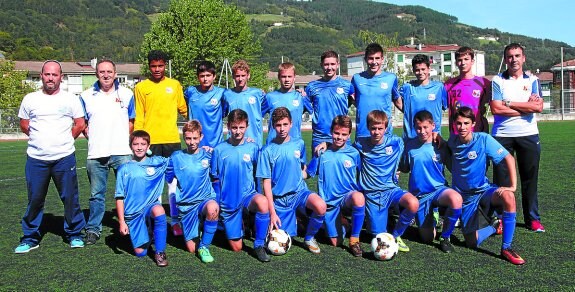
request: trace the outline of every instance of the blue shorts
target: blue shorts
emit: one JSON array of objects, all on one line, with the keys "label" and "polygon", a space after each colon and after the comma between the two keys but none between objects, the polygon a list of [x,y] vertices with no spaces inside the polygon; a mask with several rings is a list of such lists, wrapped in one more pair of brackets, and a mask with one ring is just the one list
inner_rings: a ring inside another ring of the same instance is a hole
[{"label": "blue shorts", "polygon": [[250,203],[253,198],[257,193],[252,194],[244,197],[241,202],[239,207],[235,210],[231,211],[221,210],[220,215],[220,220],[223,224],[225,230],[226,236],[228,240],[234,240],[239,239],[243,237],[243,218],[244,212],[248,213],[248,208]]},{"label": "blue shorts", "polygon": [[472,194],[462,194],[463,201],[462,210],[462,214],[461,216],[463,225],[462,230],[463,234],[468,234],[473,233],[488,224],[491,215],[495,209],[491,204],[491,200],[493,195],[498,188],[499,187],[493,185],[483,192]]},{"label": "blue shorts", "polygon": [[126,223],[128,226],[130,237],[134,248],[138,248],[142,247],[150,242],[150,237],[149,235],[152,224],[152,209],[156,206],[161,206],[160,202],[157,202],[149,206],[145,207],[142,213],[126,221]]},{"label": "blue shorts", "polygon": [[399,210],[399,201],[408,192],[398,187],[383,191],[367,192],[364,194],[366,201],[366,214],[369,219],[367,229],[371,234],[375,235],[383,232],[387,232],[388,210],[392,208]]},{"label": "blue shorts", "polygon": [[214,201],[214,199],[209,198],[187,209],[185,213],[180,212],[180,223],[182,227],[185,241],[189,241],[199,237],[199,233],[200,223],[205,219],[202,213],[205,205],[210,201]]},{"label": "blue shorts", "polygon": [[296,212],[298,211],[303,214],[306,214],[306,203],[309,197],[313,192],[306,188],[296,193],[274,198],[274,208],[278,217],[281,221],[281,228],[285,231],[291,236],[297,236],[297,225]]},{"label": "blue shorts", "polygon": [[337,237],[341,232],[341,223],[340,216],[341,212],[347,215],[351,213],[352,208],[346,206],[346,202],[351,196],[354,191],[352,191],[342,197],[337,204],[333,205],[328,205],[326,211],[324,223],[325,223],[325,227],[328,237],[333,238]]},{"label": "blue shorts", "polygon": [[419,208],[415,216],[416,222],[419,228],[431,228],[435,227],[435,221],[433,217],[433,210],[435,207],[439,207],[438,200],[441,195],[447,190],[451,189],[443,186],[438,188],[434,191],[429,193],[419,194],[416,196],[419,201]]}]

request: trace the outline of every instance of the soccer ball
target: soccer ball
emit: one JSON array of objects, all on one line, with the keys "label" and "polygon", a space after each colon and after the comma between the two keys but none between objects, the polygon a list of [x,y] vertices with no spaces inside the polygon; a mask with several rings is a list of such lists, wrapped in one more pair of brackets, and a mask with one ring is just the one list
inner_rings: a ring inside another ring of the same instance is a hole
[{"label": "soccer ball", "polygon": [[284,230],[278,229],[273,229],[268,235],[267,248],[271,254],[276,255],[282,255],[286,253],[290,248],[292,243],[291,238]]},{"label": "soccer ball", "polygon": [[395,240],[392,234],[386,233],[378,233],[372,240],[371,244],[374,255],[376,259],[381,260],[385,260],[385,261],[393,259],[398,252],[398,245]]}]

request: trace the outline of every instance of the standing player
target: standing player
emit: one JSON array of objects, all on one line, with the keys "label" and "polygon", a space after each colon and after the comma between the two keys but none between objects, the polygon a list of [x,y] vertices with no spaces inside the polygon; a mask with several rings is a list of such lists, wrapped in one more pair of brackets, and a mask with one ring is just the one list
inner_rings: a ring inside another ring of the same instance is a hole
[{"label": "standing player", "polygon": [[[359,138],[370,138],[370,131],[366,123],[368,113],[374,110],[379,110],[385,112],[388,118],[392,116],[393,103],[401,109],[400,104],[398,86],[398,80],[395,74],[383,71],[383,49],[378,43],[371,43],[366,47],[365,52],[364,59],[368,67],[366,71],[354,75],[351,82],[354,88],[355,96],[355,105],[357,109],[356,122],[356,140]],[[392,122],[390,118],[386,127],[389,135],[392,130]]]},{"label": "standing player", "polygon": [[324,200],[317,194],[310,191],[304,181],[305,165],[305,148],[303,140],[291,139],[289,133],[292,126],[291,116],[289,110],[283,106],[273,111],[271,119],[277,134],[274,140],[269,144],[265,146],[258,161],[257,177],[263,180],[264,193],[268,200],[272,227],[277,229],[281,228],[291,236],[297,236],[296,212],[307,214],[308,210],[312,212],[309,217],[309,221],[304,239],[306,245],[311,253],[318,254],[322,251],[314,237],[324,222],[326,207]]},{"label": "standing player", "polygon": [[332,142],[325,152],[322,153],[319,158],[314,157],[310,163],[307,172],[313,175],[318,174],[318,188],[320,196],[325,200],[327,207],[325,218],[325,225],[332,245],[337,246],[343,238],[343,234],[340,235],[341,228],[338,231],[340,212],[343,213],[351,214],[352,218],[351,227],[351,234],[349,242],[349,248],[353,255],[357,257],[362,256],[363,252],[359,239],[365,216],[365,200],[363,194],[358,191],[357,178],[361,168],[361,158],[359,152],[347,143],[350,137],[352,129],[352,120],[347,116],[340,115],[335,117],[332,123],[331,129],[332,135]]},{"label": "standing player", "polygon": [[405,164],[401,167],[404,172],[410,171],[409,182],[409,191],[419,199],[419,209],[415,217],[422,240],[427,243],[431,243],[435,237],[435,223],[433,209],[439,207],[447,208],[445,214],[446,220],[443,225],[440,241],[440,249],[447,253],[453,252],[454,248],[450,241],[450,237],[454,229],[456,222],[461,214],[462,200],[461,195],[456,191],[448,187],[444,174],[445,165],[450,163],[449,157],[450,153],[446,145],[441,145],[439,149],[433,142],[433,131],[436,127],[432,114],[428,110],[423,110],[414,115],[414,128],[419,138],[406,141],[405,157]]},{"label": "standing player", "polygon": [[416,54],[412,60],[412,66],[413,72],[417,79],[404,84],[401,89],[401,95],[400,102],[404,114],[403,129],[403,138],[407,140],[410,139],[416,139],[418,136],[413,126],[415,125],[414,118],[419,111],[425,110],[429,111],[434,119],[435,130],[433,128],[433,133],[440,133],[442,116],[442,111],[447,109],[447,95],[444,86],[441,82],[429,80],[430,60],[426,55]]},{"label": "standing player", "polygon": [[215,65],[210,61],[201,61],[197,67],[197,77],[200,83],[198,86],[191,86],[186,89],[184,95],[188,106],[189,120],[197,119],[203,127],[204,138],[201,139],[200,146],[208,146],[213,148],[223,141],[223,117],[224,109],[223,96],[225,89],[213,85],[216,76]]},{"label": "standing player", "polygon": [[388,118],[385,112],[378,110],[373,110],[367,116],[367,125],[371,136],[356,138],[355,147],[360,151],[362,167],[359,178],[359,184],[365,195],[367,215],[369,223],[368,231],[374,236],[387,230],[388,212],[397,208],[401,210],[394,229],[391,233],[396,239],[400,251],[408,252],[409,248],[400,237],[404,232],[414,217],[419,207],[419,202],[412,194],[400,188],[396,174],[404,147],[402,139],[392,134],[387,134]]},{"label": "standing player", "polygon": [[[536,76],[529,76],[522,70],[526,59],[523,48],[519,44],[515,43],[505,47],[504,56],[507,70],[493,78],[492,84],[493,94],[493,99],[490,104],[494,117],[494,124],[492,130],[492,134],[498,142],[502,144],[511,154],[516,153],[517,160],[521,183],[521,192],[523,214],[526,226],[534,232],[544,232],[546,228],[541,224],[538,203],[538,178],[541,149],[536,114],[543,110],[543,102],[539,80]],[[505,165],[497,165],[493,171],[495,183],[499,185],[510,185]]]},{"label": "standing player", "polygon": [[217,228],[219,212],[219,207],[216,201],[216,194],[213,189],[210,177],[210,166],[212,158],[211,151],[206,151],[200,147],[203,136],[202,126],[198,120],[190,120],[183,126],[182,133],[188,149],[175,152],[171,155],[166,174],[167,181],[177,178],[178,184],[176,195],[176,203],[179,210],[180,219],[188,251],[192,253],[196,251],[196,242],[199,237],[201,223],[203,222],[203,230],[197,251],[202,262],[207,263],[215,261],[210,253],[209,248]]},{"label": "standing player", "polygon": [[[150,149],[154,155],[158,155],[168,158],[173,152],[181,149],[181,145],[179,133],[177,125],[177,116],[178,112],[183,116],[187,116],[188,112],[181,85],[177,80],[166,77],[165,72],[168,57],[166,53],[161,51],[153,50],[148,53],[148,61],[151,78],[138,83],[135,87],[136,115],[134,129],[147,131],[151,135]],[[178,221],[178,217],[177,208],[175,204],[175,194],[177,181],[174,181],[168,185],[171,223],[174,235],[178,236],[183,234]]]},{"label": "standing player", "polygon": [[340,65],[338,53],[332,51],[326,51],[321,56],[321,64],[323,71],[323,75],[321,79],[309,83],[305,89],[305,93],[313,106],[312,131],[312,150],[322,142],[331,142],[330,126],[333,118],[339,115],[347,115],[348,112],[349,98],[354,92],[350,82],[337,75],[338,69]]},{"label": "standing player", "polygon": [[[491,136],[485,133],[472,133],[475,126],[475,114],[469,107],[462,107],[452,116],[458,132],[458,136],[451,136],[448,142],[449,147],[452,152],[452,186],[462,195],[463,201],[462,216],[463,232],[467,245],[474,248],[478,247],[483,241],[496,232],[497,226],[492,226],[484,223],[496,208],[502,215],[503,232],[502,236],[501,257],[516,265],[521,265],[526,262],[511,248],[516,224],[516,208],[514,192],[516,188],[515,160],[509,152]],[[487,158],[497,165],[503,163],[509,168],[508,175],[511,183],[509,187],[499,187],[490,183],[486,176],[486,168]]]},{"label": "standing player", "polygon": [[[475,76],[472,70],[475,62],[474,57],[474,51],[469,47],[461,47],[455,53],[456,65],[459,71],[459,76],[452,78],[445,82],[445,89],[448,95],[449,118],[461,107],[465,106],[472,109],[476,117],[476,124],[474,132],[489,132],[489,125],[486,116],[486,107],[491,98],[491,81],[483,77]],[[449,129],[451,134],[457,134],[457,130],[451,118],[449,120]]]},{"label": "standing player", "polygon": [[228,117],[227,127],[230,133],[229,138],[215,147],[211,167],[211,173],[213,177],[219,179],[221,190],[220,196],[217,200],[221,208],[220,217],[225,229],[226,236],[233,251],[240,251],[242,247],[243,230],[242,225],[242,216],[244,212],[255,213],[255,228],[254,251],[259,261],[270,262],[270,256],[266,253],[264,245],[270,223],[270,214],[266,197],[256,192],[254,175],[260,147],[254,142],[247,142],[245,135],[248,128],[248,114],[239,108],[231,111]]},{"label": "standing player", "polygon": [[165,267],[168,263],[165,251],[167,234],[167,222],[165,212],[159,200],[162,193],[165,180],[165,173],[168,162],[166,158],[159,156],[154,156],[147,158],[146,154],[150,147],[150,137],[148,133],[138,129],[130,135],[130,144],[133,154],[133,160],[120,166],[116,183],[116,206],[119,224],[119,231],[123,236],[129,233],[136,257],[143,257],[147,255],[147,250],[150,244],[149,226],[153,220],[153,236],[155,248],[155,261],[158,266]]},{"label": "standing player", "polygon": [[254,88],[250,88],[247,84],[250,78],[250,68],[246,61],[240,60],[233,64],[232,68],[232,74],[235,84],[235,88],[225,90],[224,95],[225,106],[229,112],[235,109],[241,109],[247,113],[251,126],[247,128],[246,137],[254,140],[259,147],[261,148],[263,141],[263,124],[262,126],[263,115],[268,111],[267,107],[267,103],[264,96],[264,92],[260,89]]},{"label": "standing player", "polygon": [[[302,116],[304,111],[311,113],[313,110],[308,98],[304,98],[299,91],[294,90],[295,72],[295,66],[291,63],[283,63],[279,65],[278,76],[280,83],[280,89],[266,94],[265,98],[267,103],[267,108],[269,112],[273,112],[276,108],[283,107],[288,108],[293,118],[293,126],[290,132],[290,136],[294,139],[301,139],[301,132]],[[269,118],[268,131],[268,135],[265,143],[268,144],[275,138],[276,133],[271,120]]]}]

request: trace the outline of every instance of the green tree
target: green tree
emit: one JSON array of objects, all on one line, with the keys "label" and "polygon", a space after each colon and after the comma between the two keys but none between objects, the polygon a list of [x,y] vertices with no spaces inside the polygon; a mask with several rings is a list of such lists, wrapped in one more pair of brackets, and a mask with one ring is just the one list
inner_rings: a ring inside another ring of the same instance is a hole
[{"label": "green tree", "polygon": [[0,109],[15,108],[19,106],[24,96],[28,93],[35,91],[35,87],[25,82],[26,78],[27,72],[14,70],[15,65],[12,61],[4,60],[0,60]]},{"label": "green tree", "polygon": [[[195,65],[202,60],[209,60],[214,62],[219,69],[226,58],[232,63],[239,59],[244,59],[253,64],[254,59],[261,51],[261,45],[255,38],[251,31],[247,20],[244,14],[234,6],[224,4],[223,0],[172,0],[167,12],[161,14],[153,23],[149,32],[145,34],[140,57],[142,63],[147,67],[146,55],[150,50],[157,49],[167,52],[172,60],[172,76],[187,85],[196,83]],[[252,76],[261,76],[261,66],[252,66]],[[261,87],[268,86],[257,81],[268,81],[257,79],[250,85]]]}]

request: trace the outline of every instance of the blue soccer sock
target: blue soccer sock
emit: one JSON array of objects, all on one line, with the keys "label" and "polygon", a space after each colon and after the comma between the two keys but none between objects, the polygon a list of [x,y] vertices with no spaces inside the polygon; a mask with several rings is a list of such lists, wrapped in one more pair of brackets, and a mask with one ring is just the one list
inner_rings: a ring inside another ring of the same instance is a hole
[{"label": "blue soccer sock", "polygon": [[176,203],[176,197],[175,193],[171,193],[173,194],[169,194],[170,215],[171,219],[171,224],[172,226],[178,223],[179,223],[179,218],[178,216],[179,214]]},{"label": "blue soccer sock", "polygon": [[402,235],[405,231],[415,216],[415,212],[411,212],[407,209],[404,209],[400,214],[392,234],[394,237],[398,237]]},{"label": "blue soccer sock", "polygon": [[207,247],[211,244],[215,234],[216,230],[217,230],[218,220],[210,221],[212,220],[205,220],[204,223],[203,228],[203,232],[201,240],[198,248]]},{"label": "blue soccer sock", "polygon": [[162,215],[154,217],[154,243],[155,245],[156,253],[163,252],[164,252],[166,248],[167,232],[167,220],[165,215]]},{"label": "blue soccer sock", "polygon": [[445,218],[447,219],[444,223],[444,224],[441,236],[443,238],[449,239],[455,227],[456,222],[460,216],[462,212],[461,208],[456,209],[448,208],[445,214]]},{"label": "blue soccer sock", "polygon": [[270,222],[270,216],[269,212],[267,213],[256,212],[255,217],[255,229],[254,244],[254,248],[257,248],[263,246],[265,242]]},{"label": "blue soccer sock", "polygon": [[510,212],[504,211],[502,217],[502,226],[503,230],[502,237],[502,249],[505,249],[510,248],[513,240],[516,223],[516,212]]},{"label": "blue soccer sock", "polygon": [[353,237],[359,238],[361,230],[362,230],[363,224],[365,217],[365,206],[354,206],[352,210],[352,221],[351,232],[350,236]]},{"label": "blue soccer sock", "polygon": [[319,230],[323,223],[325,218],[325,215],[319,215],[314,212],[310,217],[306,232],[304,239],[306,241],[311,240]]},{"label": "blue soccer sock", "polygon": [[492,226],[490,225],[478,230],[477,233],[477,247],[486,239],[496,232],[496,229]]}]

